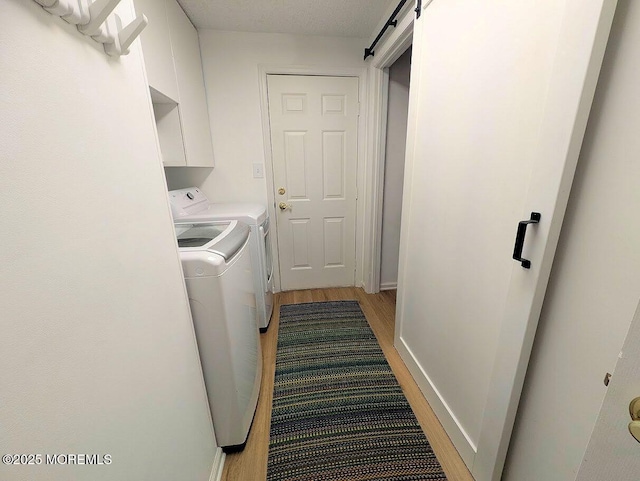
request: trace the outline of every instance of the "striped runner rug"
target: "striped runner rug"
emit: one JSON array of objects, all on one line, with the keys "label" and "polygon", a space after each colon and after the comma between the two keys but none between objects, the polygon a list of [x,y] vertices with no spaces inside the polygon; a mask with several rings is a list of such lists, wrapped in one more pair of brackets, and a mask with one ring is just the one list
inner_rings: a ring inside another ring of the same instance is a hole
[{"label": "striped runner rug", "polygon": [[336,301],[281,306],[269,447],[267,481],[445,480],[446,476],[413,413],[377,341],[356,301]]}]

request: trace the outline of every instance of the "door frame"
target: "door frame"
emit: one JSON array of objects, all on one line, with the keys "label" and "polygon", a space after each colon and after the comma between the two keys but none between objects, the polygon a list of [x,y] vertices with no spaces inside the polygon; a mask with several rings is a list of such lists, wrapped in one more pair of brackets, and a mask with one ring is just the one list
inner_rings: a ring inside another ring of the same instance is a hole
[{"label": "door frame", "polygon": [[[273,161],[269,115],[267,79],[268,75],[328,76],[335,77],[358,77],[358,99],[360,106],[357,129],[358,135],[356,169],[356,211],[355,282],[356,286],[362,277],[363,262],[361,262],[363,245],[365,243],[363,221],[365,214],[363,210],[365,204],[360,194],[366,191],[364,182],[366,141],[367,137],[366,131],[368,83],[368,72],[366,67],[360,68],[320,66],[265,65],[259,63],[258,68],[260,102],[267,191],[267,209],[275,233],[278,225],[278,219],[276,209],[276,199],[273,169]],[[274,266],[273,279],[273,289],[275,293],[281,291],[280,266],[277,235],[271,235],[272,261]]]},{"label": "door frame", "polygon": [[[365,208],[363,255],[363,280],[364,288],[367,293],[376,293],[380,291],[382,227],[386,150],[389,74],[389,68],[406,50],[412,43],[414,23],[414,2],[407,2],[396,18],[398,22],[390,35],[386,37],[381,45],[376,47],[375,54],[369,65],[369,106],[370,118],[368,124],[367,157],[371,159],[367,172],[366,190],[359,192],[364,192]],[[423,10],[432,2],[428,1],[422,6]]]},{"label": "door frame", "polygon": [[[603,478],[603,473],[607,478],[610,474],[618,476],[632,473],[634,466],[629,465],[628,460],[637,459],[638,445],[632,438],[626,427],[630,419],[629,412],[625,409],[626,404],[640,394],[640,370],[637,363],[640,353],[637,342],[640,338],[640,302],[632,318],[613,372],[610,383],[603,397],[601,405],[593,425],[593,429],[576,476],[576,481],[598,480]],[[625,438],[621,445],[621,438]]]}]

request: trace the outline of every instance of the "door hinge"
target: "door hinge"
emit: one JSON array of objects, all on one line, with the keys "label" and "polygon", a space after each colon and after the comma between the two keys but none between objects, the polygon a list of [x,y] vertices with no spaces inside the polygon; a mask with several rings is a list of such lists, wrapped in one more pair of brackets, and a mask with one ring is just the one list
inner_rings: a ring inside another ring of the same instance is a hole
[{"label": "door hinge", "polygon": [[361,104],[359,101],[357,104],[357,116],[360,116],[361,112]]},{"label": "door hinge", "polygon": [[422,2],[421,0],[417,0],[416,4],[416,8],[414,10],[416,13],[416,19],[420,18],[422,6]]}]

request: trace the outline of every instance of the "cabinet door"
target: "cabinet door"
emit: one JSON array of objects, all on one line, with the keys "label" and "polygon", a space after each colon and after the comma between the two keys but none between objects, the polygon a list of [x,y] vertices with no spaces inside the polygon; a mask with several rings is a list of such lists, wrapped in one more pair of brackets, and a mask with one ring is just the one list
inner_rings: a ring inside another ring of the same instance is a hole
[{"label": "cabinet door", "polygon": [[185,152],[188,166],[213,167],[213,152],[208,111],[198,37],[196,30],[181,8],[175,0],[167,0],[166,5],[178,87],[180,95],[179,102],[180,117],[184,142]]},{"label": "cabinet door", "polygon": [[172,48],[166,9],[164,0],[135,0],[136,12],[145,14],[150,22],[141,35],[141,39],[145,64],[148,78],[149,86],[175,102],[180,102],[172,52]]}]

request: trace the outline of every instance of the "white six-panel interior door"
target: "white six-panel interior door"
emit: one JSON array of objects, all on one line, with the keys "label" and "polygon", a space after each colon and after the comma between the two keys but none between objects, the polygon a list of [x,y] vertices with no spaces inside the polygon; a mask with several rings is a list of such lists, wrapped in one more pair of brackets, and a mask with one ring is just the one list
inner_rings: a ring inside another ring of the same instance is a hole
[{"label": "white six-panel interior door", "polygon": [[276,211],[276,225],[281,289],[286,290],[354,285],[355,275],[356,177],[357,159],[358,79],[354,77],[305,76],[295,75],[267,75],[267,82]]}]

